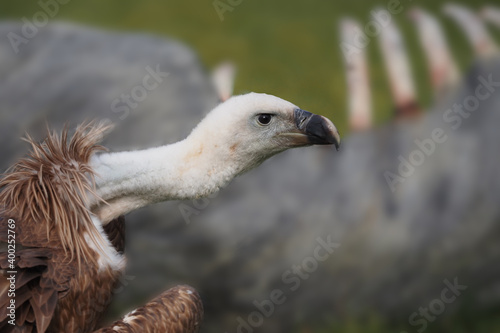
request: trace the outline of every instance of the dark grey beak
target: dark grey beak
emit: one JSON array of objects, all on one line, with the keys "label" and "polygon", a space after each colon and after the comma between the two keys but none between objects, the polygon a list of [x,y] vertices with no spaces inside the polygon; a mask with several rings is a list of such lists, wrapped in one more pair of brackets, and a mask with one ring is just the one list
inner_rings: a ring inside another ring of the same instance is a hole
[{"label": "dark grey beak", "polygon": [[323,145],[334,144],[337,150],[340,148],[340,136],[336,128],[332,122],[325,117],[311,113],[301,109],[295,109],[294,112],[295,123],[298,130],[307,136],[308,143],[316,145]]}]

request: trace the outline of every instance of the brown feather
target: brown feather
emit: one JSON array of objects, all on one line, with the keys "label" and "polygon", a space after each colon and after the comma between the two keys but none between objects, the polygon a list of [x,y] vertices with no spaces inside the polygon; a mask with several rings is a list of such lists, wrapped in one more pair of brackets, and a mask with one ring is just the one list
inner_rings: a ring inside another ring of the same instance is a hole
[{"label": "brown feather", "polygon": [[107,328],[103,328],[93,333],[152,333],[157,332],[180,333],[191,333],[198,332],[202,320],[203,312],[203,306],[199,295],[194,288],[187,286],[177,286],[166,291],[144,306],[133,311],[122,319],[115,322]]},{"label": "brown feather", "polygon": [[[10,299],[3,292],[0,296],[0,331],[5,332],[91,332],[104,309],[111,299],[113,288],[122,273],[109,269],[99,270],[96,254],[82,235],[86,234],[97,244],[102,244],[102,236],[92,222],[88,204],[91,195],[95,201],[93,173],[89,165],[91,155],[102,148],[96,144],[110,125],[88,123],[78,127],[73,137],[69,140],[67,129],[59,136],[52,132],[43,143],[36,143],[28,134],[25,140],[30,143],[32,150],[28,156],[14,165],[0,181],[0,241],[7,242],[8,218],[15,219],[16,247],[16,304],[17,312],[15,328],[8,324],[6,307]],[[0,291],[8,287],[5,273],[9,266],[7,253],[1,252],[0,257],[0,267],[4,270],[0,278]],[[97,297],[103,305],[96,309],[94,303]]]},{"label": "brown feather", "polygon": [[114,220],[113,220],[104,226],[103,229],[111,243],[117,252],[123,254],[125,249],[125,216],[121,216]]},{"label": "brown feather", "polygon": [[[25,321],[27,321],[30,311],[32,312],[31,307],[29,303],[25,303],[20,307],[16,310],[16,324],[17,326],[21,326]],[[34,317],[30,317],[28,321],[32,323],[33,323],[34,319]]]},{"label": "brown feather", "polygon": [[52,289],[43,288],[43,289],[39,287],[32,290],[32,295],[30,299],[30,305],[34,312],[37,330],[39,332],[45,332],[49,325],[51,321],[57,304],[58,296],[56,291]]},{"label": "brown feather", "polygon": [[[68,144],[68,131],[67,126],[59,137],[54,131],[41,143],[37,143],[28,134],[25,139],[31,146],[32,150],[27,157],[17,162],[0,181],[0,201],[5,210],[1,216],[17,216],[20,221],[36,221],[44,226],[45,232],[44,239],[39,233],[35,236],[19,233],[26,246],[37,246],[48,241],[52,230],[54,230],[64,251],[69,254],[70,258],[76,257],[80,265],[82,258],[92,258],[89,248],[81,235],[86,232],[97,244],[101,244],[102,239],[92,222],[90,212],[88,208],[89,194],[95,196],[93,172],[89,164],[91,155],[104,148],[98,145],[103,135],[112,126],[104,124],[85,123],[79,126]],[[27,229],[26,225],[20,228]]]},{"label": "brown feather", "polygon": [[[24,249],[26,250],[17,251],[15,259],[17,274],[15,275],[16,279],[15,297],[16,305],[16,310],[30,303],[30,299],[34,296],[33,289],[38,284],[43,271],[48,264],[48,259],[51,255],[47,249]],[[10,298],[7,293],[0,295],[0,322],[7,321],[7,306],[10,302]],[[0,253],[0,267],[5,270],[8,270],[9,263],[7,260],[7,253]],[[4,284],[8,283],[7,278],[8,274],[6,273],[0,276],[0,284],[3,288]],[[16,319],[20,319],[18,316]]]}]

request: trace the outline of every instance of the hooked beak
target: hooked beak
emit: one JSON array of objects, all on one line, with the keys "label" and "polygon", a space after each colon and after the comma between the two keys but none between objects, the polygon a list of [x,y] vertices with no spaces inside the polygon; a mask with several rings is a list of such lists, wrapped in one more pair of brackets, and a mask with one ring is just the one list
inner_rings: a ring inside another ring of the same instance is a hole
[{"label": "hooked beak", "polygon": [[340,136],[336,128],[332,122],[325,117],[311,113],[301,109],[294,109],[294,119],[298,132],[304,135],[307,140],[307,144],[316,145],[324,145],[333,144],[338,151],[340,144]]}]

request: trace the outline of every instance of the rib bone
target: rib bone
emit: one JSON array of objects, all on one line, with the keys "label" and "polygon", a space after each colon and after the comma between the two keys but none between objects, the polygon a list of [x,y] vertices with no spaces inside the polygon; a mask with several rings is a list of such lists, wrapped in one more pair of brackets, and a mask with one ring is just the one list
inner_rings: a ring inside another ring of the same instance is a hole
[{"label": "rib bone", "polygon": [[[359,131],[368,129],[372,127],[372,117],[371,94],[369,83],[369,78],[366,59],[366,53],[364,48],[359,48],[359,52],[350,55],[345,61],[348,93],[348,114],[350,130]],[[362,31],[359,23],[350,19],[344,19],[341,23],[341,39],[343,43],[353,44],[357,31]]]}]

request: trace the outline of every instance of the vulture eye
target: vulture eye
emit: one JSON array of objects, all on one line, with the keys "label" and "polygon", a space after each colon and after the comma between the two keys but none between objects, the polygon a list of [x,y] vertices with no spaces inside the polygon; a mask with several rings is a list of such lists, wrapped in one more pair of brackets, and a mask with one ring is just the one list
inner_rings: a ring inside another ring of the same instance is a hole
[{"label": "vulture eye", "polygon": [[273,116],[270,114],[260,114],[257,119],[259,124],[264,125],[268,125],[270,123]]}]

